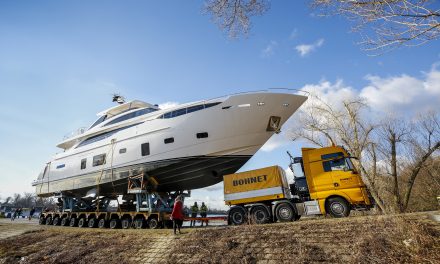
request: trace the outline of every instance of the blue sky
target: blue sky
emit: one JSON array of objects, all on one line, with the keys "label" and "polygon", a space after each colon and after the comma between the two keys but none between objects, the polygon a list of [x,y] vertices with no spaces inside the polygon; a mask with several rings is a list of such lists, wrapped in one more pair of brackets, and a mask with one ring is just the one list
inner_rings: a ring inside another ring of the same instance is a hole
[{"label": "blue sky", "polygon": [[[204,1],[0,1],[0,88],[2,99],[0,106],[0,139],[2,143],[0,153],[0,198],[16,192],[33,191],[30,183],[36,177],[42,166],[57,150],[55,146],[65,134],[94,121],[96,113],[111,106],[111,93],[119,92],[129,99],[138,99],[153,103],[177,102],[182,103],[243,91],[259,90],[274,87],[302,88],[312,84],[321,89],[325,83],[330,85],[326,91],[347,88],[378,99],[390,91],[398,93],[400,87],[391,85],[397,80],[407,84],[405,77],[420,81],[422,85],[438,77],[437,64],[440,60],[440,46],[437,40],[417,48],[402,48],[378,57],[367,56],[356,44],[360,39],[359,34],[350,32],[350,23],[341,17],[324,18],[314,15],[305,1],[275,1],[264,16],[254,18],[251,33],[247,38],[231,40],[212,23],[210,17],[202,12]],[[286,149],[298,154],[300,146],[276,139],[272,142],[282,142],[259,152],[244,168],[249,169],[275,164],[287,167]],[[211,196],[216,207],[221,203],[221,188],[215,188],[194,192],[193,198],[201,200]],[[440,101],[430,96],[427,100],[434,105]],[[369,87],[376,87],[376,94],[371,94]],[[433,92],[437,97],[437,87],[431,85]]]}]

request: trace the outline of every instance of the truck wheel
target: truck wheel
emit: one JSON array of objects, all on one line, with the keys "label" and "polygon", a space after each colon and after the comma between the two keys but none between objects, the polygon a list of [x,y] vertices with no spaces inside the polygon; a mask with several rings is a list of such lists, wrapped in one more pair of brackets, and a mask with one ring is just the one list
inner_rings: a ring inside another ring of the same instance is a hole
[{"label": "truck wheel", "polygon": [[72,227],[78,226],[77,225],[77,219],[74,217],[70,219],[69,226]]},{"label": "truck wheel", "polygon": [[39,223],[40,225],[44,225],[45,223],[45,218],[44,217],[40,217],[39,219]]},{"label": "truck wheel", "polygon": [[111,219],[109,225],[110,229],[115,229],[119,228],[119,220],[117,219]]},{"label": "truck wheel", "polygon": [[47,225],[51,225],[52,223],[52,218],[53,217],[49,216],[46,218],[45,224]]},{"label": "truck wheel", "polygon": [[150,229],[155,229],[159,228],[159,223],[157,219],[156,218],[152,218],[148,221],[148,225]]},{"label": "truck wheel", "polygon": [[67,217],[63,217],[61,220],[61,226],[67,226],[69,223],[69,221]]},{"label": "truck wheel", "polygon": [[93,217],[89,219],[88,223],[88,227],[91,228],[95,228],[97,223],[96,218]]},{"label": "truck wheel", "polygon": [[78,227],[83,228],[81,227],[86,227],[86,219],[83,217],[79,219],[78,223]]},{"label": "truck wheel", "polygon": [[296,215],[296,214],[293,208],[287,203],[280,203],[276,208],[275,212],[276,214],[276,218],[281,222],[289,222],[294,220]]},{"label": "truck wheel", "polygon": [[332,217],[336,218],[347,217],[350,213],[350,208],[346,200],[342,198],[338,197],[332,197],[334,198],[329,198],[326,202],[325,208],[328,214],[329,213]]},{"label": "truck wheel", "polygon": [[136,229],[141,229],[145,227],[145,221],[144,223],[143,219],[137,219],[134,221],[134,225]]},{"label": "truck wheel", "polygon": [[53,225],[56,226],[60,224],[60,222],[61,222],[59,217],[58,216],[54,218],[53,221]]},{"label": "truck wheel", "polygon": [[260,224],[264,224],[269,222],[270,216],[268,211],[266,207],[262,205],[259,205],[252,207],[251,211],[252,219],[255,223]]},{"label": "truck wheel", "polygon": [[98,222],[98,228],[106,228],[107,224],[106,220],[103,218],[101,218]]},{"label": "truck wheel", "polygon": [[246,221],[246,212],[244,208],[242,207],[237,206],[230,209],[229,215],[230,223],[234,225],[241,225],[245,223]]},{"label": "truck wheel", "polygon": [[126,218],[122,220],[121,223],[123,229],[129,229],[131,226],[131,220]]}]

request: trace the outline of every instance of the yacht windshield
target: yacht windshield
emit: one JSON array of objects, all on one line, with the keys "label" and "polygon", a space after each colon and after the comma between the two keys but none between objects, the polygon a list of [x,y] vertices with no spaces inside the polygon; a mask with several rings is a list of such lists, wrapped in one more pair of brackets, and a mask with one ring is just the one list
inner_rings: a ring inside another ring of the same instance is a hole
[{"label": "yacht windshield", "polygon": [[106,124],[104,125],[106,126],[118,123],[126,120],[144,115],[152,112],[157,111],[157,109],[151,108],[145,108],[132,112],[128,113],[114,119]]},{"label": "yacht windshield", "polygon": [[106,120],[107,116],[108,115],[104,115],[100,117],[90,126],[89,130],[90,129],[101,123]]}]

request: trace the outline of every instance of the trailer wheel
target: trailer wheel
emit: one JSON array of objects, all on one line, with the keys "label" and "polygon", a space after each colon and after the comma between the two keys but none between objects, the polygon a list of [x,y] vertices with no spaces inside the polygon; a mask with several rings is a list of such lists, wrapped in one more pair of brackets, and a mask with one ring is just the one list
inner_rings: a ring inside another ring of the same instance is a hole
[{"label": "trailer wheel", "polygon": [[61,222],[59,217],[57,215],[53,220],[53,225],[55,226],[60,225],[60,221]]},{"label": "trailer wheel", "polygon": [[63,217],[61,220],[61,226],[67,226],[69,223],[69,221],[67,217]]},{"label": "trailer wheel", "polygon": [[148,221],[148,225],[150,229],[158,229],[159,227],[159,223],[157,219],[156,218],[152,218]]},{"label": "trailer wheel", "polygon": [[145,227],[145,221],[142,219],[137,219],[134,221],[134,225],[136,229],[141,229]]},{"label": "trailer wheel", "polygon": [[106,220],[103,218],[101,218],[98,222],[98,228],[106,228],[107,224]]},{"label": "trailer wheel", "polygon": [[46,218],[45,224],[47,225],[51,225],[52,223],[52,218],[53,217],[49,216]]},{"label": "trailer wheel", "polygon": [[88,223],[88,227],[90,228],[94,228],[98,225],[97,224],[96,218],[93,217],[89,219]]},{"label": "trailer wheel", "polygon": [[131,226],[131,220],[127,218],[126,218],[122,220],[121,223],[123,229],[129,229]]},{"label": "trailer wheel", "polygon": [[44,225],[45,223],[45,219],[43,216],[39,218],[39,225]]},{"label": "trailer wheel", "polygon": [[280,222],[289,222],[295,219],[296,214],[293,208],[287,203],[281,203],[276,207],[275,211],[276,217]]},{"label": "trailer wheel", "polygon": [[77,226],[77,219],[74,217],[73,216],[70,220],[69,225],[70,227],[74,227]]},{"label": "trailer wheel", "polygon": [[347,217],[350,213],[350,208],[346,200],[340,197],[332,197],[334,198],[329,198],[326,202],[325,207],[326,211],[333,217],[336,218]]},{"label": "trailer wheel", "polygon": [[236,207],[231,208],[229,214],[230,223],[234,225],[241,225],[245,223],[246,221],[246,209],[240,206],[236,206]]},{"label": "trailer wheel", "polygon": [[111,219],[109,225],[110,229],[115,229],[119,228],[119,220],[117,219]]},{"label": "trailer wheel", "polygon": [[85,227],[86,227],[86,219],[83,217],[79,219],[78,223],[78,227],[82,228]]},{"label": "trailer wheel", "polygon": [[251,211],[252,219],[255,223],[260,224],[264,224],[269,222],[270,216],[268,211],[266,207],[262,205],[259,205],[252,207]]}]

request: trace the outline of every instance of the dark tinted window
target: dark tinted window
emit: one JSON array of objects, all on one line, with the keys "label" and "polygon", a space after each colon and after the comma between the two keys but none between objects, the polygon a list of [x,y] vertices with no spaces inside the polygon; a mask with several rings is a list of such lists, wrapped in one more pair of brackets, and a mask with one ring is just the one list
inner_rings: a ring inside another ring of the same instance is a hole
[{"label": "dark tinted window", "polygon": [[126,150],[126,148],[121,148],[123,149],[119,149],[119,153],[121,154],[126,153],[127,148]]},{"label": "dark tinted window", "polygon": [[170,138],[168,138],[164,139],[164,143],[166,144],[173,143],[174,142],[174,138],[172,137]]},{"label": "dark tinted window", "polygon": [[142,156],[145,156],[150,155],[150,150],[149,143],[143,143],[141,146],[141,152]]},{"label": "dark tinted window", "polygon": [[106,154],[103,154],[95,156],[93,158],[93,164],[91,165],[96,166],[102,165],[106,163]]},{"label": "dark tinted window", "polygon": [[204,105],[197,105],[195,106],[194,106],[187,108],[187,113],[189,113],[204,109]]},{"label": "dark tinted window", "polygon": [[138,110],[121,116],[116,118],[105,125],[106,126],[118,123],[129,119],[133,118],[150,113],[154,111],[156,111],[156,109],[150,108],[146,108],[144,109]]},{"label": "dark tinted window", "polygon": [[127,126],[120,128],[107,132],[90,137],[80,143],[76,148],[80,147],[96,142],[107,138],[120,131],[134,126],[139,124],[140,123],[136,124],[135,124]]},{"label": "dark tinted window", "polygon": [[81,170],[86,168],[86,165],[87,159],[82,159],[81,162]]},{"label": "dark tinted window", "polygon": [[336,158],[340,157],[339,158],[344,156],[342,152],[337,152],[339,153],[334,153],[326,154],[321,156],[322,160],[332,159]]},{"label": "dark tinted window", "polygon": [[56,167],[58,169],[66,167],[65,166],[65,164],[61,164]]},{"label": "dark tinted window", "polygon": [[222,102],[216,102],[214,103],[204,104],[193,106],[186,108],[175,110],[171,112],[166,113],[159,117],[160,118],[171,118],[190,113],[197,111],[214,106],[219,104]]},{"label": "dark tinted window", "polygon": [[196,136],[198,138],[207,138],[208,137],[208,133],[207,132],[203,132],[201,133],[197,133]]},{"label": "dark tinted window", "polygon": [[101,123],[106,120],[107,116],[108,115],[103,115],[105,116],[102,116],[95,121],[89,129],[92,128],[97,125]]}]

